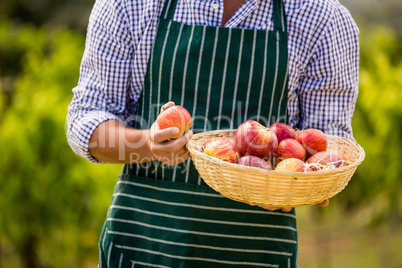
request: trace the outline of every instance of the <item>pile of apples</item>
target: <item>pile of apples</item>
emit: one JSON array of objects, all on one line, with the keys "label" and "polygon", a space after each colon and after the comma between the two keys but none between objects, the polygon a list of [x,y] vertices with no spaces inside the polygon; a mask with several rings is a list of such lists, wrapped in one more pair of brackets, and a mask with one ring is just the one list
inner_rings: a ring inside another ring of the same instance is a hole
[{"label": "pile of apples", "polygon": [[[286,124],[282,123],[276,123],[266,127],[254,120],[247,120],[240,125],[232,137],[220,137],[207,140],[203,145],[203,150],[205,154],[231,163],[235,163],[241,165],[261,168],[269,170],[274,170],[298,172],[309,172],[319,170],[325,170],[327,166],[332,169],[347,164],[346,158],[339,152],[332,150],[327,150],[328,146],[328,142],[325,134],[320,130],[311,128],[303,130],[297,133],[293,128]],[[160,130],[176,126],[180,132],[171,139],[177,139],[190,129],[192,125],[192,120],[191,116],[186,109],[178,105],[175,105],[163,111],[158,117],[157,122]]]},{"label": "pile of apples", "polygon": [[232,137],[221,137],[208,140],[203,144],[203,150],[205,154],[229,162],[241,165],[261,168],[271,170],[298,172],[308,172],[326,169],[326,167],[337,168],[345,164],[346,160],[343,155],[336,151],[332,150],[327,150],[328,146],[328,142],[325,134],[321,130],[310,128],[296,133],[295,129],[284,123],[276,123],[268,127],[263,126],[259,122],[252,120],[248,120],[241,124]]}]

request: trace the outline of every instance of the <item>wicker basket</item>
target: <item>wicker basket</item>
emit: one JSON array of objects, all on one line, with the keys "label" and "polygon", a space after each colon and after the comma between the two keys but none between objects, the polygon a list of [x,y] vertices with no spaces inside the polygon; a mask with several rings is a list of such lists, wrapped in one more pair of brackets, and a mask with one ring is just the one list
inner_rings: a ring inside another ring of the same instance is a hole
[{"label": "wicker basket", "polygon": [[337,150],[345,156],[349,163],[347,166],[325,171],[303,172],[289,172],[268,170],[229,163],[202,153],[202,145],[207,140],[218,137],[230,137],[236,130],[221,130],[219,131],[212,131],[194,134],[191,140],[188,142],[187,147],[190,153],[194,164],[203,180],[212,188],[223,195],[231,199],[253,205],[283,207],[296,207],[316,204],[339,193],[345,188],[355,171],[358,165],[364,160],[365,154],[363,148],[358,144],[348,139],[330,135],[327,135],[328,143],[328,149]]}]

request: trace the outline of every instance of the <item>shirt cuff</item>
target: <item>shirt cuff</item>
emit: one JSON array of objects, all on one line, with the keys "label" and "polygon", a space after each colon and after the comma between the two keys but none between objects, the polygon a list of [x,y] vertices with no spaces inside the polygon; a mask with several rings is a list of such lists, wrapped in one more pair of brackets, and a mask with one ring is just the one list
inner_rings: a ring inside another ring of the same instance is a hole
[{"label": "shirt cuff", "polygon": [[109,112],[103,111],[88,111],[73,119],[69,118],[68,121],[67,139],[70,146],[75,153],[93,163],[103,164],[103,162],[99,161],[92,156],[89,151],[91,147],[90,140],[94,130],[102,123],[109,120],[117,120],[124,124],[125,124],[123,120],[118,116]]}]

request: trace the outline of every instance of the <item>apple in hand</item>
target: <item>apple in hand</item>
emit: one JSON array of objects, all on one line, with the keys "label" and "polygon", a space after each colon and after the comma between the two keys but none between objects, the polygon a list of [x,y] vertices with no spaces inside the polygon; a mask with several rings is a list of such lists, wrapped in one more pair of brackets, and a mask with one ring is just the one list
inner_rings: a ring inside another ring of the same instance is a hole
[{"label": "apple in hand", "polygon": [[234,135],[235,147],[240,156],[248,155],[252,155],[257,156],[264,159],[269,157],[277,150],[278,144],[277,138],[274,132],[265,127],[258,122],[253,120],[247,120],[240,125],[236,131]]},{"label": "apple in hand", "polygon": [[307,157],[311,156],[317,153],[322,151],[326,151],[328,146],[328,142],[325,134],[321,131],[320,130],[311,128],[312,129],[307,129],[302,131],[297,135],[296,140],[302,144],[306,150],[307,154]]},{"label": "apple in hand", "polygon": [[275,169],[277,171],[283,171],[298,172],[302,172],[307,171],[305,163],[301,160],[296,158],[289,158],[285,159],[278,164]]},{"label": "apple in hand", "polygon": [[204,153],[210,156],[215,157],[222,160],[227,162],[234,163],[238,160],[239,156],[239,155],[235,149],[234,144],[233,142],[230,142],[229,138],[222,137],[224,138],[219,138],[215,140],[205,142]]},{"label": "apple in hand", "polygon": [[290,126],[286,124],[277,122],[279,123],[275,123],[270,126],[269,125],[269,129],[273,131],[276,134],[278,142],[279,145],[281,141],[288,138],[296,139],[296,131]]},{"label": "apple in hand", "polygon": [[304,161],[306,157],[306,151],[304,147],[296,140],[291,138],[288,138],[281,141],[278,146],[277,153],[277,159],[280,161],[287,158],[296,158],[301,160]]},{"label": "apple in hand", "polygon": [[256,156],[248,155],[241,157],[237,162],[237,164],[247,166],[260,168],[270,170],[274,169],[273,168],[270,161],[268,159],[267,161],[263,159]]},{"label": "apple in hand", "polygon": [[177,105],[175,105],[168,108],[161,113],[158,117],[156,121],[160,130],[172,127],[176,127],[179,129],[179,133],[173,137],[172,138],[172,139],[176,139],[180,137],[192,127],[192,120],[191,116],[187,110],[181,106]]},{"label": "apple in hand", "polygon": [[[312,164],[316,163],[325,166],[332,165],[336,167],[337,168],[341,166],[342,164],[342,159],[333,151],[322,151],[324,152],[319,152],[309,158],[308,158],[307,162],[308,164]],[[311,165],[312,170],[317,171],[315,170],[319,170],[319,168],[312,166]]]}]

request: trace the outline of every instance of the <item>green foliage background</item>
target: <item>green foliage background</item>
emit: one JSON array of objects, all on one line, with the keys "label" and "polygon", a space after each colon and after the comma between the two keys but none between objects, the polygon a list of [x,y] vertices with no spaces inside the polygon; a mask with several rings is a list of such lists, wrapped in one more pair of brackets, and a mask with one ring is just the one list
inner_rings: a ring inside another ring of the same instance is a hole
[{"label": "green foliage background", "polygon": [[[75,86],[78,80],[79,66],[83,52],[85,39],[82,32],[61,27],[37,26],[27,23],[16,23],[3,17],[0,21],[0,214],[0,267],[89,267],[96,265],[98,237],[105,217],[120,165],[94,165],[73,154],[66,141],[65,134],[65,120],[67,107],[72,97],[71,89]],[[374,27],[367,29],[361,28],[361,60],[360,93],[353,122],[355,137],[366,151],[366,158],[345,190],[332,200],[347,213],[371,206],[371,222],[375,224],[395,219],[399,222],[402,214],[401,185],[402,169],[400,162],[402,158],[402,117],[401,94],[402,80],[401,41],[397,34],[387,27]]]},{"label": "green foliage background", "polygon": [[[98,236],[104,219],[114,185],[116,176],[120,170],[119,166],[105,165],[101,167],[89,163],[73,154],[66,141],[65,130],[66,110],[72,96],[71,90],[77,83],[80,62],[84,47],[84,38],[81,34],[65,29],[36,28],[30,25],[16,26],[3,19],[0,23],[0,55],[2,82],[2,90],[0,96],[0,147],[2,153],[0,157],[0,205],[1,209],[0,226],[0,267],[81,267],[89,260],[96,261]],[[12,89],[4,88],[5,84],[11,85]]]},{"label": "green foliage background", "polygon": [[340,200],[348,202],[348,207],[357,208],[361,205],[368,204],[372,202],[383,203],[385,207],[380,207],[375,220],[386,220],[392,217],[400,218],[402,210],[401,202],[402,184],[402,166],[399,162],[402,158],[402,143],[400,137],[402,137],[402,55],[402,44],[395,32],[388,28],[379,27],[374,29],[362,29],[361,34],[361,54],[360,91],[354,116],[352,122],[356,139],[366,151],[366,159],[358,169],[354,178],[345,192],[338,196]]}]

